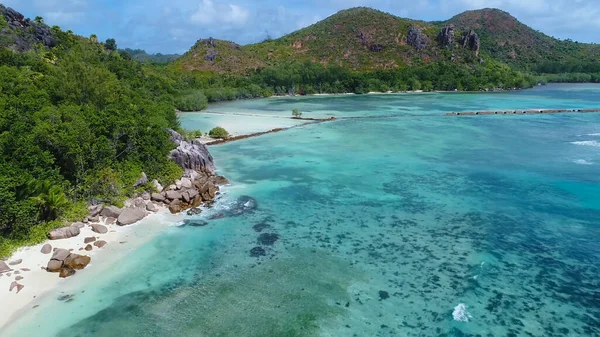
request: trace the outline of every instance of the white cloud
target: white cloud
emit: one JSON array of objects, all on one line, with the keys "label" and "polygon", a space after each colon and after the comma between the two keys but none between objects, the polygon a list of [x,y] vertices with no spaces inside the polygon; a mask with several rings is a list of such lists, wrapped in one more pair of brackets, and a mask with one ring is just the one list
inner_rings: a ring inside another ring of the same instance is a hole
[{"label": "white cloud", "polygon": [[190,21],[195,24],[202,25],[207,25],[217,23],[225,23],[235,25],[243,25],[248,19],[250,14],[246,9],[238,5],[232,4],[215,5],[212,0],[203,0],[196,12],[191,16]]},{"label": "white cloud", "polygon": [[82,12],[66,12],[55,11],[43,13],[43,16],[47,22],[58,25],[73,24],[80,23],[83,18],[85,14]]}]

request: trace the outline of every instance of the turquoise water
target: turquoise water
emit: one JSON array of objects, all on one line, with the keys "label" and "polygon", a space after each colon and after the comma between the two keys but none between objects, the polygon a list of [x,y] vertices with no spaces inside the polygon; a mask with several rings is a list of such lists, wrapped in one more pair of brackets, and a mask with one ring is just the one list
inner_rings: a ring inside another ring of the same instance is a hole
[{"label": "turquoise water", "polygon": [[[386,95],[270,99],[223,104],[232,114],[251,110],[281,115],[297,104],[317,115],[372,116],[364,119],[346,119],[294,128],[288,131],[211,147],[219,172],[233,181],[213,208],[170,229],[132,254],[111,272],[87,281],[74,277],[66,287],[42,300],[39,308],[29,311],[6,332],[7,336],[475,336],[600,336],[600,114],[448,117],[438,115],[442,112],[502,108],[572,108],[600,107],[598,86],[550,86],[517,93]],[[62,293],[76,294],[71,302],[57,300]]]}]

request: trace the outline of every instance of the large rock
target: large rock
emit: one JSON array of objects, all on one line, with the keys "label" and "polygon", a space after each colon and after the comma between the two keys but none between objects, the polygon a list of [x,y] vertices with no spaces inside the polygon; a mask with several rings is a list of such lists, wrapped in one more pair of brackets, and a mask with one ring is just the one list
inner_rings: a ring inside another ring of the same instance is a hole
[{"label": "large rock", "polygon": [[101,234],[104,234],[108,232],[108,230],[106,226],[98,224],[92,224],[91,227],[93,232]]},{"label": "large rock", "polygon": [[441,45],[448,48],[451,48],[453,44],[454,36],[454,25],[450,24],[450,25],[443,27],[438,35],[438,40]]},{"label": "large rock", "polygon": [[135,208],[127,208],[121,213],[117,219],[117,224],[120,226],[130,225],[143,219],[147,214],[144,208],[137,207]]},{"label": "large rock", "polygon": [[70,227],[66,227],[55,229],[53,230],[48,233],[48,238],[51,240],[56,240],[65,239],[76,236],[80,234],[80,230],[78,227],[74,226],[68,226]]},{"label": "large rock", "polygon": [[429,40],[428,36],[423,33],[421,29],[415,26],[411,26],[409,29],[407,36],[407,44],[413,47],[418,50],[422,50],[426,48],[429,41]]},{"label": "large rock", "polygon": [[156,212],[158,211],[158,207],[152,202],[149,202],[146,206],[146,210],[152,212]]},{"label": "large rock", "polygon": [[480,37],[475,31],[471,30],[469,31],[464,33],[463,37],[462,42],[464,48],[467,48],[475,52],[476,57],[477,56],[479,55],[480,45]]},{"label": "large rock", "polygon": [[93,218],[94,217],[99,216],[103,208],[103,205],[101,204],[97,204],[99,205],[92,205],[88,206],[89,216],[89,218]]},{"label": "large rock", "polygon": [[177,200],[182,199],[182,195],[181,192],[173,190],[170,190],[165,193],[166,198],[170,200]]},{"label": "large rock", "polygon": [[164,195],[157,193],[152,193],[151,198],[151,200],[159,202],[165,202],[166,198]]},{"label": "large rock", "polygon": [[170,158],[173,160],[184,169],[186,176],[190,177],[194,176],[192,172],[196,172],[211,176],[215,174],[214,160],[208,150],[208,147],[196,140],[189,142],[185,141],[182,136],[172,129],[167,129],[171,135],[171,141],[179,147],[171,151]]},{"label": "large rock", "polygon": [[49,244],[44,244],[41,249],[41,253],[44,254],[50,254],[52,251],[52,246]]},{"label": "large rock", "polygon": [[49,272],[59,272],[62,267],[63,263],[63,261],[55,260],[50,260],[47,265],[46,270]]},{"label": "large rock", "polygon": [[76,271],[72,269],[68,268],[61,268],[60,270],[59,277],[62,278],[66,278],[71,276],[75,274]]},{"label": "large rock", "polygon": [[11,270],[11,268],[5,263],[7,262],[1,261],[0,262],[0,273],[6,272]]},{"label": "large rock", "polygon": [[103,208],[100,214],[104,217],[109,218],[118,218],[123,211],[123,210],[115,206],[109,206]]},{"label": "large rock", "polygon": [[53,255],[51,259],[53,260],[64,261],[70,254],[70,252],[68,250],[60,248],[55,250]]},{"label": "large rock", "polygon": [[77,254],[71,254],[64,260],[63,267],[64,268],[66,268],[76,270],[81,270],[85,268],[91,261],[91,257]]},{"label": "large rock", "polygon": [[184,177],[180,179],[181,188],[185,189],[189,189],[192,188],[193,185],[191,179],[186,177]]}]

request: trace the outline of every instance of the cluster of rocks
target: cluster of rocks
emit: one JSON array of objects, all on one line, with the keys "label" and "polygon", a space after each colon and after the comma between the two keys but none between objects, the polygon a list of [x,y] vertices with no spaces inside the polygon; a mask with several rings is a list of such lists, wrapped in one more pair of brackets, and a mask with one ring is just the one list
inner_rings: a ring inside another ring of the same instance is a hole
[{"label": "cluster of rocks", "polygon": [[76,270],[83,270],[91,261],[91,257],[72,253],[65,249],[55,249],[53,255],[46,268],[47,272],[57,272],[61,278],[65,278],[71,276],[75,274]]},{"label": "cluster of rocks", "polygon": [[[480,37],[475,31],[471,29],[471,30],[464,32],[460,41],[461,47],[472,50],[477,57],[479,55],[480,45]],[[455,27],[451,24],[442,28],[437,37],[439,43],[444,47],[448,48],[452,48],[454,44],[454,33]]]},{"label": "cluster of rocks", "polygon": [[454,40],[454,25],[449,25],[444,27],[443,27],[437,37],[438,41],[443,47],[450,48],[452,47]]},{"label": "cluster of rocks", "polygon": [[25,51],[33,49],[36,43],[40,43],[45,46],[52,47],[56,45],[56,40],[50,28],[46,25],[40,22],[33,21],[24,17],[22,14],[10,8],[8,8],[0,4],[0,16],[3,16],[7,23],[8,27],[0,30],[0,37],[5,37],[12,40],[11,47],[15,48],[18,51]]},{"label": "cluster of rocks", "polygon": [[216,195],[219,190],[219,185],[229,184],[226,178],[219,176],[199,176],[192,180],[192,178],[184,177],[179,180],[173,185],[169,186],[169,188],[161,193],[154,193],[150,196],[152,201],[163,204],[168,207],[171,213],[178,213],[188,209],[196,208],[204,203],[212,200]]}]

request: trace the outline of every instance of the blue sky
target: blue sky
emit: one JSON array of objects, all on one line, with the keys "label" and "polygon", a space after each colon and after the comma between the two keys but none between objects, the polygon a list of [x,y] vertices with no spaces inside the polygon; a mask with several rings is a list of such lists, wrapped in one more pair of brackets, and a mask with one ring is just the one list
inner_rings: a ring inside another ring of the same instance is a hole
[{"label": "blue sky", "polygon": [[549,35],[563,39],[570,38],[577,41],[600,43],[600,1],[596,0],[303,0],[80,0],[0,0],[5,5],[14,8],[29,17],[42,16],[49,25],[56,25],[84,36],[95,34],[102,40],[111,37],[116,39],[119,47],[141,48],[153,53],[184,53],[200,38],[211,37],[230,40],[243,44],[261,41],[268,35],[278,37],[323,19],[342,9],[358,6],[368,6],[400,16],[424,20],[445,20],[465,10],[492,7],[506,10],[528,25]]}]

